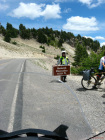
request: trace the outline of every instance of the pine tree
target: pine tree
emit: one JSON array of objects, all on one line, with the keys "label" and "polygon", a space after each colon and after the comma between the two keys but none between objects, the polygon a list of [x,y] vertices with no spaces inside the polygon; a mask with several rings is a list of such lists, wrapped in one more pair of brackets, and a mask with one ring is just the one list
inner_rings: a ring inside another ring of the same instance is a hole
[{"label": "pine tree", "polygon": [[0,29],[0,35],[1,33],[4,37],[6,34],[6,30],[1,24]]},{"label": "pine tree", "polygon": [[4,40],[7,42],[10,42],[11,41],[10,34],[7,30],[5,37],[4,36]]},{"label": "pine tree", "polygon": [[93,51],[97,52],[98,48],[99,50],[100,45],[99,41],[95,40],[96,41],[93,41],[92,47]]},{"label": "pine tree", "polygon": [[86,50],[86,47],[82,46],[81,44],[77,44],[75,51],[74,61],[73,65],[76,66],[80,66],[83,60],[88,57],[88,54]]},{"label": "pine tree", "polygon": [[18,35],[18,30],[13,27],[12,24],[8,23],[7,22],[6,31],[10,32],[9,33],[11,38],[16,38]]},{"label": "pine tree", "polygon": [[47,38],[42,31],[39,30],[38,33],[38,37],[37,41],[40,43],[47,43]]}]

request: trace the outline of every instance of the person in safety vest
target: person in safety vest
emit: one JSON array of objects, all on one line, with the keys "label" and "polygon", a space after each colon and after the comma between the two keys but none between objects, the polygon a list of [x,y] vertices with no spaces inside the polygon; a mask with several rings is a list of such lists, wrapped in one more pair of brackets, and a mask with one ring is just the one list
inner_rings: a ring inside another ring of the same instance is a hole
[{"label": "person in safety vest", "polygon": [[[70,63],[68,57],[66,57],[66,51],[62,51],[62,55],[59,59],[57,63],[57,65],[68,65]],[[66,76],[61,76],[61,81],[66,82]]]}]

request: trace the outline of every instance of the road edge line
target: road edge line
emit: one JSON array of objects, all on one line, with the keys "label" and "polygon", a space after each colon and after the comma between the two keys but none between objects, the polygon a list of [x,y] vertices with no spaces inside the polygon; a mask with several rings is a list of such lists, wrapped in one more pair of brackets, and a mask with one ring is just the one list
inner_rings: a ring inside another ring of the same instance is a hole
[{"label": "road edge line", "polygon": [[18,78],[15,90],[15,93],[13,98],[13,102],[12,103],[10,116],[9,123],[7,131],[10,132],[14,131],[13,130],[13,126],[14,124],[15,114],[16,104],[18,92],[19,86],[19,81],[21,76],[22,70],[23,72],[24,64],[25,63],[24,61],[21,67],[20,73]]}]

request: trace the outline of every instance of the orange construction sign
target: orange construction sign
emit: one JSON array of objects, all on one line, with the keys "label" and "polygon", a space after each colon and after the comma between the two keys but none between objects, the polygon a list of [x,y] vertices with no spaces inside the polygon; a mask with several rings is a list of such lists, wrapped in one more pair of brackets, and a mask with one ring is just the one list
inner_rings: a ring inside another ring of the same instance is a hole
[{"label": "orange construction sign", "polygon": [[55,76],[59,76],[70,75],[70,65],[65,66],[61,65],[63,66],[53,66],[52,71],[52,75]]}]

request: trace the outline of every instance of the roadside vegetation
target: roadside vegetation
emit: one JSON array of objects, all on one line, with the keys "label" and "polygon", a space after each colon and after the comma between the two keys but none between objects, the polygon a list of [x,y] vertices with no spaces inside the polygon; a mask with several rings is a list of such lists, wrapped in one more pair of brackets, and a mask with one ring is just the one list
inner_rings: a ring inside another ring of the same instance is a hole
[{"label": "roadside vegetation", "polygon": [[40,46],[40,48],[41,48],[43,53],[46,53],[45,48],[45,46]]},{"label": "roadside vegetation", "polygon": [[105,55],[104,54],[105,48],[103,47],[98,49],[98,51],[96,52],[92,50],[91,51],[89,55],[87,52],[86,47],[84,47],[80,44],[77,44],[75,51],[74,62],[72,64],[71,70],[72,74],[78,74],[80,75],[83,70],[88,69],[94,68],[95,70],[96,71],[97,71],[99,66],[101,57]]}]

